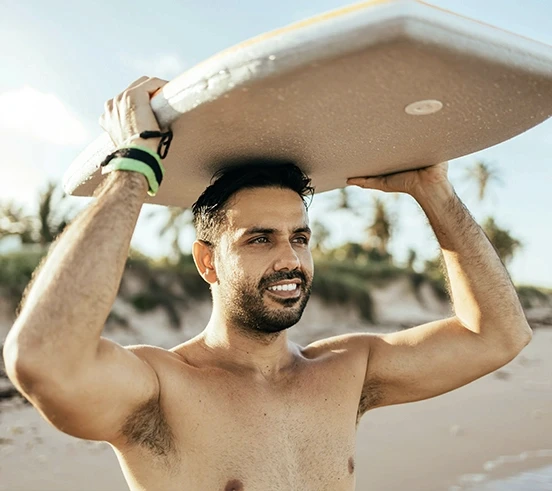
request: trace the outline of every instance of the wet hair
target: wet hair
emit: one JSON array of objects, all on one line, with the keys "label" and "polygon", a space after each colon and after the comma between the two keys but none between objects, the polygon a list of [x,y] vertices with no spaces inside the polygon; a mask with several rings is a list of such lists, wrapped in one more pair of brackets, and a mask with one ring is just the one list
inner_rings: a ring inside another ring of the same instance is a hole
[{"label": "wet hair", "polygon": [[[293,163],[268,164],[267,162],[260,161],[258,162],[224,168],[215,173],[210,184],[192,206],[193,221],[198,239],[212,245],[216,245],[226,223],[225,206],[233,195],[242,189],[264,188],[273,187],[293,190],[300,196],[307,210],[315,190],[311,185],[311,179]],[[308,204],[305,198],[310,198]]]}]

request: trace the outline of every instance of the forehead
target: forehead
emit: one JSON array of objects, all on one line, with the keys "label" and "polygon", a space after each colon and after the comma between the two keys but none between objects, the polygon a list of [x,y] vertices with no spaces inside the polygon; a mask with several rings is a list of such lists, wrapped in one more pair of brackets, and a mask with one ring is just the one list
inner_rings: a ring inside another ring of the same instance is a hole
[{"label": "forehead", "polygon": [[272,228],[282,231],[308,225],[308,215],[301,198],[294,190],[271,187],[265,188],[244,189],[237,192],[227,204],[226,211],[228,231],[237,233],[253,226]]}]

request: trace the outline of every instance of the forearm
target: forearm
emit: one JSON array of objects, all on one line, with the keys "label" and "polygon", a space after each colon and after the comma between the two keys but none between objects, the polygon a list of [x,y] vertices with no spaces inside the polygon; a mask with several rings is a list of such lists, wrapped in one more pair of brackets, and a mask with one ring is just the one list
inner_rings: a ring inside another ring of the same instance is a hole
[{"label": "forearm", "polygon": [[103,327],[117,294],[128,253],[130,242],[141,207],[146,196],[147,186],[145,178],[139,174],[130,172],[114,172],[107,177],[107,182],[95,200],[65,231],[51,251],[35,278],[19,315],[6,341],[15,345],[18,361],[24,366],[29,365],[67,373],[80,362],[95,354]]},{"label": "forearm", "polygon": [[487,237],[454,192],[452,186],[448,185],[415,197],[426,214],[442,249],[443,256],[449,279],[449,283],[455,314],[465,327],[499,343],[511,343],[526,342],[531,332],[514,287],[506,270]]}]

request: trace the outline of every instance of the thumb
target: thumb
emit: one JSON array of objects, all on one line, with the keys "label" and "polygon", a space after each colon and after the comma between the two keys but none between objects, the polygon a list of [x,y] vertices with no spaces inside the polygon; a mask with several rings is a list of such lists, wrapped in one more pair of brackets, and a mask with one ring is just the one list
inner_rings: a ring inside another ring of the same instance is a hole
[{"label": "thumb", "polygon": [[386,185],[386,177],[355,177],[353,178],[348,178],[346,182],[349,185],[354,185],[358,186],[362,188],[370,189],[374,189],[378,190],[385,191]]}]

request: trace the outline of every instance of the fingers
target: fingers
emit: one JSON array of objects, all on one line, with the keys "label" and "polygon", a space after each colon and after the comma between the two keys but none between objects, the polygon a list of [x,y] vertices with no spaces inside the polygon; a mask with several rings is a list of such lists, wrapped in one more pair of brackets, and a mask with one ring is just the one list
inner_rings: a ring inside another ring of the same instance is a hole
[{"label": "fingers", "polygon": [[130,84],[125,90],[126,91],[138,85],[148,79],[149,77],[146,76],[142,76]]},{"label": "fingers", "polygon": [[387,181],[386,177],[355,177],[347,179],[346,183],[349,185],[355,185],[363,188],[380,190],[385,191],[387,187],[385,182]]},{"label": "fingers", "polygon": [[370,178],[360,177],[355,177],[353,178],[348,178],[347,181],[346,181],[348,185],[356,185],[361,186]]},{"label": "fingers", "polygon": [[355,185],[367,189],[371,189],[386,192],[395,192],[411,194],[421,190],[448,182],[447,173],[448,165],[447,161],[442,163],[412,170],[401,171],[380,176],[370,177],[356,177],[350,178],[346,181],[348,185]]},{"label": "fingers", "polygon": [[107,120],[112,119],[112,115],[117,107],[121,108],[137,105],[145,105],[157,91],[167,84],[167,81],[159,78],[143,76],[132,82],[123,92],[113,98],[105,102],[103,114],[99,117],[99,125],[107,132],[109,124]]},{"label": "fingers", "polygon": [[149,77],[143,76],[133,82],[122,92],[112,99],[105,102],[104,111],[107,112],[113,108],[113,100],[121,100],[128,97],[132,98],[137,94],[143,93],[145,91],[150,97],[168,82],[165,80],[154,77]]},{"label": "fingers", "polygon": [[[99,124],[110,136],[117,147],[126,144],[146,130],[153,131],[160,129],[158,123],[151,107],[151,97],[168,82],[160,78],[143,76],[133,82],[122,92],[104,104],[104,112],[99,119]],[[158,142],[154,138],[145,143],[157,147]]]},{"label": "fingers", "polygon": [[168,83],[168,81],[154,77],[141,77],[141,79],[138,79],[131,87],[127,88],[125,92],[135,89],[145,90],[151,97],[161,88]]},{"label": "fingers", "polygon": [[155,93],[167,83],[167,81],[157,78],[143,77],[136,81],[130,86],[114,98],[115,101],[121,101],[126,99],[138,102],[139,101],[150,100],[154,93]]},{"label": "fingers", "polygon": [[106,130],[104,124],[106,116],[106,115],[110,114],[113,108],[113,99],[110,99],[104,103],[104,111],[102,114],[99,118],[99,124],[102,128],[102,129]]},{"label": "fingers", "polygon": [[147,80],[150,77],[142,76],[136,80],[131,83],[123,92],[114,98],[107,100],[104,104],[104,113],[100,116],[98,121],[100,126],[107,131],[105,124],[106,115],[110,114],[113,109],[114,103],[114,99],[121,96],[121,95],[137,86]]}]

